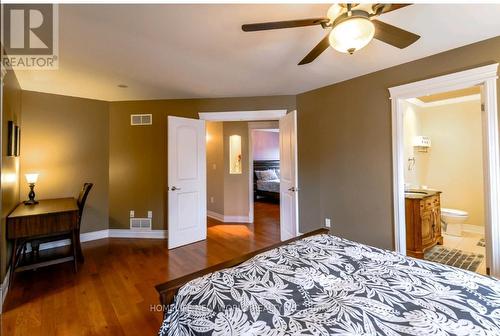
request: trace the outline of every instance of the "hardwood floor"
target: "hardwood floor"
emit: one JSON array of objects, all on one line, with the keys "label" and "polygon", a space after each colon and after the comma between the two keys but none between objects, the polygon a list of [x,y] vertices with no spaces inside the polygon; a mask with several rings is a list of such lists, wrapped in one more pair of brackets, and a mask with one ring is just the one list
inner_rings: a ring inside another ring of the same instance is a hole
[{"label": "hardwood floor", "polygon": [[279,205],[255,202],[255,224],[227,224],[209,218],[207,240],[168,251],[165,240],[137,239],[104,239],[82,244],[86,262],[80,265],[79,273],[73,274],[71,263],[53,266],[33,272],[16,273],[16,281],[9,291],[2,316],[1,335],[17,336],[58,335],[70,336],[87,335],[156,335],[162,320],[162,313],[151,309],[160,303],[154,285],[184,275],[232,258],[238,255],[279,242]]}]

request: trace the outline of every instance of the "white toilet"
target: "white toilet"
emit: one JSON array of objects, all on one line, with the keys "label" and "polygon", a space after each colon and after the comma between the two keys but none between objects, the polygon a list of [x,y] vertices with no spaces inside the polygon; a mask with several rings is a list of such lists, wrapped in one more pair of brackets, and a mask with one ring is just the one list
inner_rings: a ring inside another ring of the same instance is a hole
[{"label": "white toilet", "polygon": [[441,218],[443,226],[443,230],[445,234],[456,236],[462,236],[462,225],[467,221],[468,217],[468,212],[462,210],[445,208],[441,208]]}]

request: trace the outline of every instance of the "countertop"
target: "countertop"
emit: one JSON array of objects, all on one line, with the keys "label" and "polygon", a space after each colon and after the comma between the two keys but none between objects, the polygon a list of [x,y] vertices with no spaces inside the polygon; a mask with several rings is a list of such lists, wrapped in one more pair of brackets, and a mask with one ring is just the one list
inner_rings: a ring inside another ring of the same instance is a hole
[{"label": "countertop", "polygon": [[405,190],[405,198],[410,199],[422,199],[442,193],[441,192],[441,191],[429,189],[408,189],[410,190]]}]

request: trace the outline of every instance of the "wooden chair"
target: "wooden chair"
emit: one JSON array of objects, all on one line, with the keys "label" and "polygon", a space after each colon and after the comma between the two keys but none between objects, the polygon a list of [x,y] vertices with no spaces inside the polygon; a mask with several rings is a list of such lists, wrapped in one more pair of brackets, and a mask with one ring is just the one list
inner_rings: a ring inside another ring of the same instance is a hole
[{"label": "wooden chair", "polygon": [[[93,186],[93,183],[84,183],[84,184],[78,196],[77,203],[79,209],[78,226],[76,231],[75,229],[75,236],[76,234],[75,240],[77,253],[78,261],[83,262],[84,260],[83,254],[81,249],[80,236],[81,221],[82,219],[85,206],[88,195]],[[75,248],[75,244],[72,244],[74,249]]]},{"label": "wooden chair", "polygon": [[[72,253],[74,260],[74,269],[76,273],[78,270],[78,262],[84,262],[83,254],[81,249],[80,234],[81,223],[86,202],[88,195],[90,191],[93,186],[93,183],[84,183],[84,184],[79,194],[77,200],[78,210],[78,219],[77,228],[70,232],[65,233],[37,239],[30,241],[35,258],[36,258],[39,252],[39,245],[47,242],[61,240],[70,238],[71,244]],[[25,255],[26,248],[23,246],[23,255]]]}]

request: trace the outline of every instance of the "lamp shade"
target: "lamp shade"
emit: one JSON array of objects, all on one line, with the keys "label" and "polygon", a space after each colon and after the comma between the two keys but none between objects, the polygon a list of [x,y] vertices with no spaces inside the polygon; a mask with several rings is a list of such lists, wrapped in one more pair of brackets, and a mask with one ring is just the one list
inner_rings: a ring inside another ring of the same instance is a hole
[{"label": "lamp shade", "polygon": [[352,53],[366,46],[373,38],[375,32],[375,28],[373,24],[369,19],[362,17],[355,17],[348,19],[341,22],[333,28],[329,36],[330,45],[339,52],[348,53]]},{"label": "lamp shade", "polygon": [[38,173],[27,173],[29,174],[25,174],[25,176],[27,183],[36,183],[39,175]]}]

